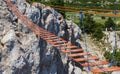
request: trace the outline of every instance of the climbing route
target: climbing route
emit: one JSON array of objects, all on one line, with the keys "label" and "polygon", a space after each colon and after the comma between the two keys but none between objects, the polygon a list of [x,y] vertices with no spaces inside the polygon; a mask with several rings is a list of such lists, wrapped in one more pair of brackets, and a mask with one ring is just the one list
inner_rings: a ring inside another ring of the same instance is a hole
[{"label": "climbing route", "polygon": [[[68,41],[61,39],[63,38],[60,38],[52,33],[51,33],[37,25],[38,24],[35,24],[29,19],[21,13],[19,11],[11,2],[10,0],[5,0],[7,4],[10,9],[18,18],[19,19],[33,32],[47,42],[57,48],[60,52],[65,53],[67,53],[68,58],[72,59],[75,62],[79,63],[84,67],[88,67],[88,66],[92,67],[90,69],[91,72],[96,73],[100,73],[109,72],[116,71],[120,70],[120,67],[114,66],[106,68],[102,67],[102,68],[98,66],[103,65],[107,65],[110,63],[105,61],[100,61],[98,56],[95,56],[91,55],[91,52],[83,52],[85,51],[81,48],[76,47],[78,46],[72,45],[73,44],[66,42]],[[86,55],[88,56],[90,57],[86,57]],[[88,61],[89,59],[89,63]],[[96,62],[93,62],[94,61]]]}]

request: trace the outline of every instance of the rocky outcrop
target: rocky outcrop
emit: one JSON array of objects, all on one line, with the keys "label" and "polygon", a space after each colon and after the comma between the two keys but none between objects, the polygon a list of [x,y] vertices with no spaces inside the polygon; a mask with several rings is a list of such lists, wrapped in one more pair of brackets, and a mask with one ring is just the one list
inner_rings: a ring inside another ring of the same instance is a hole
[{"label": "rocky outcrop", "polygon": [[[113,49],[114,49],[115,43],[115,32],[114,31],[110,32],[109,31],[107,32],[108,31],[104,32],[106,36],[105,38],[105,42],[110,44],[112,48]],[[118,30],[116,33],[116,45],[119,50],[120,48],[120,32]]]},{"label": "rocky outcrop", "polygon": [[[37,36],[26,27],[22,21],[17,18],[17,16],[12,13],[3,0],[1,0],[0,3],[0,27],[0,74],[79,74],[81,73],[81,69],[80,67],[75,65],[71,60],[66,57],[66,54],[61,53],[54,47],[48,43],[47,44],[44,40]],[[11,0],[14,4],[19,10],[24,15],[32,21],[43,28],[48,30],[49,31],[73,44],[79,46],[77,47],[81,47],[79,40],[81,32],[81,31],[78,26],[71,21],[65,20],[62,15],[53,9],[49,7],[47,7],[42,4],[37,4],[33,3],[33,5],[28,4],[25,0]]]}]

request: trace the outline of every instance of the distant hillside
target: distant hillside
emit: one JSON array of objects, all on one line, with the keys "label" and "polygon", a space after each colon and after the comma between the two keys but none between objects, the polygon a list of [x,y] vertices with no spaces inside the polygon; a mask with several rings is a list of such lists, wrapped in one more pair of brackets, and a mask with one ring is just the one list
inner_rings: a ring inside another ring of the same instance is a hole
[{"label": "distant hillside", "polygon": [[[120,9],[120,0],[64,0],[63,1],[64,1],[64,5],[66,6],[70,6],[80,8],[84,7],[85,8],[98,8],[111,9]],[[47,4],[51,4],[51,1],[56,2],[57,1],[59,1],[57,2],[61,1],[63,0],[61,0],[54,0],[56,1],[52,0],[27,0],[28,1],[35,1]]]}]

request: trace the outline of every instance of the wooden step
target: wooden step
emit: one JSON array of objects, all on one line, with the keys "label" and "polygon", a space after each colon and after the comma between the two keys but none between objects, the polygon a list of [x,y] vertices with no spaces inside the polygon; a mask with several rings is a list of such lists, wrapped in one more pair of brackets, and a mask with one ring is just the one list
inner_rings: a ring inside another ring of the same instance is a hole
[{"label": "wooden step", "polygon": [[46,40],[51,40],[56,39],[58,38],[46,37],[41,37],[44,38]]},{"label": "wooden step", "polygon": [[64,47],[59,45],[61,44],[56,44],[56,42],[51,42],[53,41],[45,40],[50,44],[51,44],[55,47]]},{"label": "wooden step", "polygon": [[46,30],[40,30],[41,35],[42,34],[46,34],[47,36],[47,34]]},{"label": "wooden step", "polygon": [[50,42],[54,42],[54,44],[64,44],[66,42],[62,41],[60,42],[48,41]]},{"label": "wooden step", "polygon": [[[58,44],[63,44],[63,42],[59,42],[59,43],[52,41],[46,40],[47,42],[57,47],[60,45]],[[62,45],[61,47],[63,47]]]},{"label": "wooden step", "polygon": [[61,50],[70,49],[75,49],[79,47],[72,45],[68,45],[70,46],[62,47]]},{"label": "wooden step", "polygon": [[57,41],[56,39],[56,42],[54,38],[53,40],[47,40],[49,41],[57,43],[55,44],[62,43],[66,43],[66,41],[62,41],[61,39],[61,41]]},{"label": "wooden step", "polygon": [[59,40],[67,42],[67,41],[61,38],[56,36],[57,37],[56,40]]},{"label": "wooden step", "polygon": [[54,35],[54,34],[47,31],[46,35],[47,34],[52,35]]},{"label": "wooden step", "polygon": [[51,34],[46,34],[53,37],[55,37],[57,35]]},{"label": "wooden step", "polygon": [[[59,39],[59,37],[55,36],[57,37],[47,37],[46,40],[55,39]],[[65,41],[65,40],[64,39],[64,41]]]},{"label": "wooden step", "polygon": [[50,36],[46,37],[46,39],[58,39],[58,37],[48,37]]},{"label": "wooden step", "polygon": [[90,70],[94,73],[100,73],[109,72],[116,71],[120,71],[120,67],[114,66],[113,67],[105,68],[100,69],[100,68]]},{"label": "wooden step", "polygon": [[[106,61],[101,61],[99,62],[91,62],[90,61],[89,66],[93,66],[106,65],[110,63]],[[87,67],[88,65],[88,63],[87,63],[80,64],[84,67]]]},{"label": "wooden step", "polygon": [[60,44],[55,44],[52,46],[57,47],[64,47]]},{"label": "wooden step", "polygon": [[55,39],[51,39],[53,40],[50,39],[46,41],[55,42],[56,42]]},{"label": "wooden step", "polygon": [[100,59],[96,56],[92,56],[87,59],[88,58],[74,58],[74,61],[79,62],[90,60],[96,60]]},{"label": "wooden step", "polygon": [[66,47],[68,44],[67,43],[63,44],[65,43],[61,44],[54,44],[55,47]]},{"label": "wooden step", "polygon": [[[41,36],[49,36],[49,37],[54,35],[50,35],[49,35],[45,33],[40,33]],[[56,36],[54,36],[54,37],[55,37]]]},{"label": "wooden step", "polygon": [[70,45],[65,48],[68,49],[78,48],[79,47],[72,45]]},{"label": "wooden step", "polygon": [[75,49],[71,50],[60,50],[65,53],[69,53],[72,52],[70,53],[75,52],[83,52],[83,49]]},{"label": "wooden step", "polygon": [[65,43],[63,44],[59,44],[62,46],[67,46],[65,47],[72,45],[71,43]]},{"label": "wooden step", "polygon": [[55,37],[56,35],[48,33],[45,33],[46,35]]},{"label": "wooden step", "polygon": [[[65,41],[63,42],[67,43],[67,41],[59,39],[59,37],[45,37],[46,40],[54,41],[55,39],[55,41],[59,40],[57,41]],[[53,39],[54,39],[54,40],[53,40]]]},{"label": "wooden step", "polygon": [[57,37],[52,35],[41,34],[40,35],[40,36],[47,37]]},{"label": "wooden step", "polygon": [[60,39],[55,39],[53,40],[48,40],[51,41],[62,41],[67,42],[67,41]]},{"label": "wooden step", "polygon": [[69,54],[68,57],[72,57],[83,56],[88,55],[86,54],[90,55],[90,52],[83,52],[85,53],[73,54]]},{"label": "wooden step", "polygon": [[52,38],[56,37],[56,36],[44,35],[39,35],[46,38]]},{"label": "wooden step", "polygon": [[47,35],[51,37],[57,37],[54,35]]}]

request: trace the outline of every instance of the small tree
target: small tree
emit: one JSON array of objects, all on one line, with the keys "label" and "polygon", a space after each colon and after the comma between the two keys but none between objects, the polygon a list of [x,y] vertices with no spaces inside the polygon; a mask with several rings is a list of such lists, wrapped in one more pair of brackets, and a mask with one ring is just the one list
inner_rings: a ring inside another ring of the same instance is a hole
[{"label": "small tree", "polygon": [[117,31],[120,31],[120,24],[117,24]]},{"label": "small tree", "polygon": [[107,21],[105,23],[105,28],[111,29],[110,28],[114,29],[114,23],[112,19],[112,18],[109,17]]},{"label": "small tree", "polygon": [[105,16],[101,16],[101,19],[105,19]]},{"label": "small tree", "polygon": [[98,41],[99,41],[103,38],[104,34],[105,33],[103,33],[101,28],[96,28],[92,35],[92,37],[96,39]]},{"label": "small tree", "polygon": [[[111,60],[113,60],[115,64],[115,65],[120,66],[120,51],[118,51],[114,54],[109,52],[110,51],[105,51],[104,55],[107,60],[107,61],[111,62]],[[114,58],[111,57],[114,55]],[[119,49],[118,48],[118,50],[119,50]]]},{"label": "small tree", "polygon": [[94,32],[95,22],[91,16],[92,15],[86,15],[84,20],[85,28],[86,33],[90,34]]},{"label": "small tree", "polygon": [[[92,15],[85,15],[85,19],[84,20],[85,31],[87,34],[91,34],[92,38],[96,39],[97,40],[100,41],[103,38],[104,35],[102,31],[102,24],[99,23],[97,23],[93,20]],[[80,27],[82,28],[82,25]],[[82,30],[83,30],[83,29]]]}]

